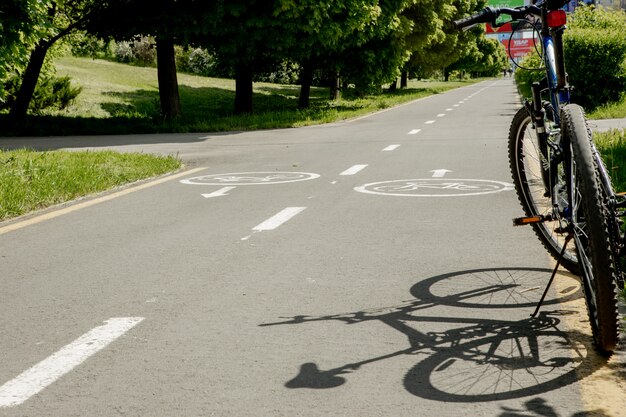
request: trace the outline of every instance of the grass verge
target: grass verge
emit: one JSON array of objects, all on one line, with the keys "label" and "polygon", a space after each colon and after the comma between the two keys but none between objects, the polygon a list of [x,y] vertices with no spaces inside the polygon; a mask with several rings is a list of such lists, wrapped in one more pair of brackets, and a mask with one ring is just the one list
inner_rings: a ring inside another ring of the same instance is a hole
[{"label": "grass verge", "polygon": [[615,129],[607,132],[594,132],[593,137],[596,145],[601,155],[612,180],[614,188],[617,192],[621,192],[626,191],[626,134],[624,130]]},{"label": "grass verge", "polygon": [[589,112],[588,117],[591,119],[607,119],[622,118],[626,118],[626,93],[621,101],[610,103],[600,107],[591,112]]},{"label": "grass verge", "polygon": [[440,82],[411,80],[407,89],[360,98],[346,93],[341,100],[328,100],[329,88],[312,88],[310,109],[297,110],[299,86],[262,83],[254,83],[254,115],[233,115],[233,106],[235,91],[235,81],[182,74],[178,75],[183,114],[180,119],[170,123],[160,120],[157,74],[155,68],[144,68],[106,61],[83,58],[68,57],[57,60],[56,65],[58,75],[72,77],[83,89],[73,106],[65,110],[29,116],[25,124],[18,129],[9,129],[6,114],[0,114],[0,136],[34,136],[100,134],[119,134],[173,132],[209,132],[294,127],[331,122],[355,117],[423,97],[474,83],[480,80]]},{"label": "grass verge", "polygon": [[92,151],[80,152],[58,151],[41,152],[23,149],[14,151],[0,151],[0,221],[19,216],[28,212],[75,199],[79,197],[109,189],[116,186],[170,172],[181,167],[181,162],[172,156],[165,157],[142,154],[122,154],[110,151]]}]

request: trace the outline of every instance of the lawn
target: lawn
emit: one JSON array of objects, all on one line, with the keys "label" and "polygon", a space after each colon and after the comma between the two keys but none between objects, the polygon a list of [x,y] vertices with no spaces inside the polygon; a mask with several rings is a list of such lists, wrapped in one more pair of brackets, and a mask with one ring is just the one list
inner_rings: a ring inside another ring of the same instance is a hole
[{"label": "lawn", "polygon": [[14,151],[0,151],[0,221],[21,215],[32,211],[68,201],[82,196],[99,192],[131,182],[173,171],[181,167],[181,162],[173,157],[165,157],[142,154],[122,154],[110,151],[69,152],[64,151],[39,152],[23,149]]},{"label": "lawn", "polygon": [[[262,83],[254,83],[254,114],[238,116],[232,114],[235,91],[235,80],[211,78],[179,73],[179,88],[184,115],[174,123],[166,123],[160,120],[156,69],[132,66],[108,61],[85,58],[65,57],[56,60],[57,75],[68,75],[83,89],[73,106],[63,111],[50,112],[39,116],[30,116],[24,127],[18,132],[1,129],[0,135],[8,136],[16,134],[27,135],[102,134],[172,132],[200,132],[292,127],[331,122],[358,116],[416,99],[473,83],[478,80],[445,82],[429,81],[410,81],[408,88],[392,93],[362,97],[346,94],[342,99],[334,101],[328,99],[329,88],[311,88],[311,109],[297,110],[299,86]],[[0,124],[6,119],[6,115],[0,115]]]}]

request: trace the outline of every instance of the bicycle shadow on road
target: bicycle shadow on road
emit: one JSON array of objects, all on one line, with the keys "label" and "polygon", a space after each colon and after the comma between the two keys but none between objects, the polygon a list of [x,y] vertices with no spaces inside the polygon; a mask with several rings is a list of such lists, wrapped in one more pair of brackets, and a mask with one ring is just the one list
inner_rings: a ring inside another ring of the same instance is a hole
[{"label": "bicycle shadow on road", "polygon": [[[295,316],[279,322],[263,324],[259,326],[296,325],[312,322],[335,321],[347,324],[381,322],[405,335],[409,344],[405,347],[386,354],[325,369],[313,361],[302,364],[299,373],[284,385],[288,388],[330,389],[345,384],[349,374],[368,364],[403,355],[419,355],[420,360],[403,376],[404,389],[416,396],[441,402],[473,402],[496,401],[539,395],[568,385],[593,373],[606,362],[595,357],[590,336],[577,330],[564,330],[562,319],[580,312],[559,307],[551,310],[544,308],[537,317],[510,320],[498,310],[534,307],[540,297],[552,271],[546,269],[524,268],[493,268],[462,271],[437,276],[419,282],[410,289],[415,298],[396,306],[363,310],[348,313],[317,316]],[[548,294],[544,306],[554,306],[580,297],[580,286],[574,276],[562,273],[564,283]],[[429,316],[423,313],[438,306],[450,306],[454,315]],[[497,309],[487,317],[472,317],[485,309]],[[449,327],[441,332],[442,325]]]}]

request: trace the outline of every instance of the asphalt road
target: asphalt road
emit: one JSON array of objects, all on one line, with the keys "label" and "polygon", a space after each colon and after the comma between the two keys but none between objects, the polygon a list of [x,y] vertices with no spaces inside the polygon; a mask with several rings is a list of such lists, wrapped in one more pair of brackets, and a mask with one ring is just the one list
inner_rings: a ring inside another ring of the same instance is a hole
[{"label": "asphalt road", "polygon": [[520,103],[510,79],[484,82],[347,122],[307,128],[238,133],[0,140],[1,147],[93,148],[178,154],[189,166],[181,175],[42,213],[0,226],[0,416],[526,416],[576,417],[626,415],[619,379],[625,372],[619,353],[609,364],[593,352],[577,279],[562,272],[538,319],[529,318],[554,265],[529,228],[513,228],[511,219],[522,214],[511,184],[507,155],[508,124]]}]

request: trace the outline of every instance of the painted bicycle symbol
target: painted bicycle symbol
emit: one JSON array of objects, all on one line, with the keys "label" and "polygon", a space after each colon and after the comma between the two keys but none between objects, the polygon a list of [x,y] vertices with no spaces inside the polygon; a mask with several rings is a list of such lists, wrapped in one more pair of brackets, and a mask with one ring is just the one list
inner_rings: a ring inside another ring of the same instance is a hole
[{"label": "painted bicycle symbol", "polygon": [[179,181],[184,184],[199,185],[232,185],[236,186],[243,185],[252,185],[275,184],[304,181],[319,178],[318,174],[311,173],[291,172],[245,172],[241,173],[234,173],[216,174],[201,176]]},{"label": "painted bicycle symbol", "polygon": [[494,193],[511,190],[513,186],[509,183],[487,180],[426,178],[428,179],[415,179],[386,181],[368,184],[355,188],[356,191],[369,194],[400,196],[433,197],[443,197],[464,196],[481,195]]}]

